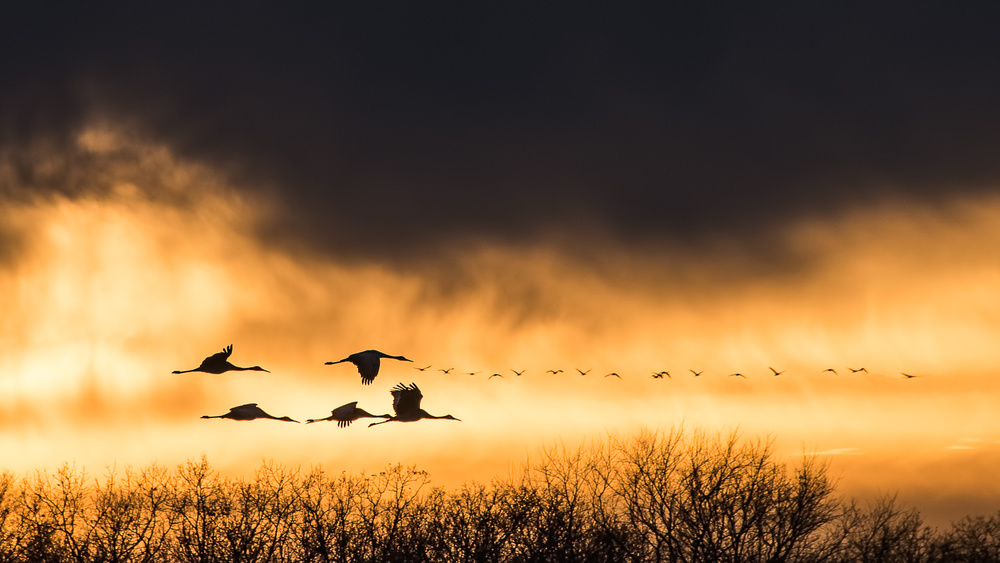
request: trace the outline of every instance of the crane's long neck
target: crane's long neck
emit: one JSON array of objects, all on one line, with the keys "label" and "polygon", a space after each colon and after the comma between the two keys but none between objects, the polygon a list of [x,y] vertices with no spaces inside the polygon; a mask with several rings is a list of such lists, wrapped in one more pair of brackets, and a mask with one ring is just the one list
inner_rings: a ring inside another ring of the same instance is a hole
[{"label": "crane's long neck", "polygon": [[398,421],[398,419],[387,415],[387,419],[382,421],[370,423],[369,427],[394,421]]},{"label": "crane's long neck", "polygon": [[193,372],[200,371],[200,369],[198,368],[193,368],[195,369],[183,370],[176,370],[171,373],[175,374],[180,374]]}]

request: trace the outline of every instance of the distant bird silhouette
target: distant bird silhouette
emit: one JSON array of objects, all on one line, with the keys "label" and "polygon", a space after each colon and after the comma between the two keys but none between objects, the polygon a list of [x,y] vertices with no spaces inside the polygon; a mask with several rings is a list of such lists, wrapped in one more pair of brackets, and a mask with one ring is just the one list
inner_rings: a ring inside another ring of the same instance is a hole
[{"label": "distant bird silhouette", "polygon": [[474,371],[472,372],[466,372],[467,375],[474,376],[480,373],[483,373],[480,371]]},{"label": "distant bird silhouette", "polygon": [[171,373],[177,374],[193,372],[204,372],[214,374],[220,374],[229,371],[250,371],[248,370],[269,372],[269,370],[264,369],[259,366],[245,367],[239,367],[231,364],[228,360],[233,350],[232,343],[221,351],[205,358],[198,368],[187,370],[176,370]]},{"label": "distant bird silhouette", "polygon": [[226,418],[239,421],[247,421],[257,419],[268,419],[291,422],[299,422],[286,416],[280,418],[270,415],[258,407],[256,403],[250,403],[231,408],[228,413],[221,415],[204,415],[200,418],[206,419],[215,418]]},{"label": "distant bird silhouette", "polygon": [[562,372],[564,371],[560,369],[556,370],[549,369],[546,373],[550,373],[554,375]]},{"label": "distant bird silhouette", "polygon": [[486,379],[490,379],[494,377],[499,377],[503,378],[504,376],[501,374],[497,373],[493,373]]},{"label": "distant bird silhouette", "polygon": [[903,377],[907,379],[917,378],[920,377],[920,376],[908,374],[903,372],[900,372]]},{"label": "distant bird silhouette", "polygon": [[511,369],[512,372],[515,373],[516,376],[520,376],[527,370],[516,371],[518,370]]},{"label": "distant bird silhouette", "polygon": [[578,371],[581,377],[587,375],[591,370],[592,372],[592,368],[585,371],[578,369],[580,368],[575,368],[577,372]]},{"label": "distant bird silhouette", "polygon": [[696,371],[692,369],[689,369],[690,372],[696,377],[700,376],[704,373],[704,369],[703,371]]},{"label": "distant bird silhouette", "polygon": [[654,372],[653,375],[656,378],[661,379],[665,376],[670,379],[672,379],[672,377],[670,373],[666,370],[663,370],[658,372]]},{"label": "distant bird silhouette", "polygon": [[769,366],[769,368],[773,373],[774,376],[778,376],[784,373],[786,370],[779,371],[774,369],[774,368]]},{"label": "distant bird silhouette", "polygon": [[738,377],[745,378],[747,377],[743,374],[738,372],[734,373],[728,375],[732,377]]},{"label": "distant bird silhouette", "polygon": [[332,365],[345,362],[351,362],[356,366],[361,377],[362,383],[365,385],[371,384],[379,372],[380,362],[380,358],[387,358],[410,362],[413,361],[401,356],[394,356],[375,350],[366,350],[366,351],[355,353],[339,361],[327,362],[324,365]]},{"label": "distant bird silhouette", "polygon": [[429,365],[427,366],[422,368],[420,367],[414,367],[414,369],[415,369],[422,372],[425,371],[431,367],[433,366]]},{"label": "distant bird silhouette", "polygon": [[451,368],[443,369],[445,368],[441,368],[437,371],[440,371],[444,373],[445,374],[449,374],[455,368]]},{"label": "distant bird silhouette", "polygon": [[395,415],[383,421],[370,423],[368,427],[394,421],[401,422],[412,422],[423,419],[437,419],[460,420],[451,415],[433,416],[419,407],[423,396],[416,384],[412,383],[408,386],[399,382],[390,392],[393,398],[393,407]]},{"label": "distant bird silhouette", "polygon": [[616,377],[620,379],[622,379],[620,375],[615,372],[612,372],[607,374],[603,377],[612,377],[610,376]]},{"label": "distant bird silhouette", "polygon": [[864,367],[856,369],[852,368],[847,368],[854,373],[863,372],[867,374],[868,373],[869,373],[867,369]]},{"label": "distant bird silhouette", "polygon": [[835,369],[831,368],[828,368],[824,370],[820,373],[830,372],[835,373],[833,374],[837,375],[837,373]]},{"label": "distant bird silhouette", "polygon": [[361,418],[391,418],[391,415],[375,415],[357,407],[357,400],[356,401],[343,405],[331,411],[331,415],[325,418],[317,419],[307,419],[306,424],[323,421],[336,421],[338,426],[342,428],[349,426],[352,422]]}]

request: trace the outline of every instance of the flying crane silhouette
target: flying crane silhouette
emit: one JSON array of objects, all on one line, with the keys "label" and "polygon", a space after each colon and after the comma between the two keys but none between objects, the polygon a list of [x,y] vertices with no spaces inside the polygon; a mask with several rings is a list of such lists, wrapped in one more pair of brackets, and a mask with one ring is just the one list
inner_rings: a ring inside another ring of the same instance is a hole
[{"label": "flying crane silhouette", "polygon": [[455,368],[439,368],[438,371],[440,371],[444,373],[444,374],[448,374]]},{"label": "flying crane silhouette", "polygon": [[556,370],[550,369],[545,373],[550,373],[554,375],[560,373],[561,373],[564,371],[561,369]]},{"label": "flying crane silhouette", "polygon": [[391,418],[391,415],[375,415],[357,407],[357,401],[355,401],[341,406],[331,411],[331,415],[325,418],[317,419],[307,419],[306,424],[323,421],[336,421],[339,428],[347,428],[352,422],[361,418]]},{"label": "flying crane silhouette", "polygon": [[836,375],[837,375],[837,373],[835,369],[831,368],[828,368],[824,370],[820,373],[831,372]]},{"label": "flying crane silhouette", "polygon": [[610,372],[612,373],[609,373],[604,376],[605,378],[610,377],[616,377],[620,379],[622,379],[620,375],[615,372]]},{"label": "flying crane silhouette", "polygon": [[440,416],[431,415],[419,407],[423,396],[416,384],[412,383],[408,386],[400,382],[390,392],[393,398],[393,408],[396,415],[383,421],[370,423],[369,427],[394,421],[401,422],[412,422],[424,419],[437,419],[460,420],[449,414]]},{"label": "flying crane silhouette", "polygon": [[221,415],[204,415],[200,418],[206,419],[215,418],[226,418],[239,421],[246,421],[258,419],[270,419],[274,420],[299,423],[287,416],[281,417],[276,417],[269,414],[258,407],[256,403],[249,403],[231,408],[228,413]]},{"label": "flying crane silhouette", "polygon": [[773,373],[774,376],[778,376],[784,373],[786,370],[779,371],[774,368],[769,366],[769,368]]},{"label": "flying crane silhouette", "polygon": [[239,367],[231,364],[228,360],[234,348],[231,343],[221,351],[205,358],[198,368],[187,370],[176,370],[171,373],[177,374],[193,372],[202,372],[214,374],[221,374],[230,371],[259,371],[270,372],[260,366],[244,367]]},{"label": "flying crane silhouette", "polygon": [[863,372],[867,374],[869,373],[867,369],[863,367],[857,369],[851,368],[849,366],[848,370],[849,368],[853,374],[854,373]]},{"label": "flying crane silhouette", "polygon": [[375,350],[368,350],[352,354],[341,360],[333,362],[325,362],[325,365],[332,365],[345,362],[351,362],[356,366],[361,377],[362,383],[365,385],[371,384],[379,372],[380,362],[380,358],[387,358],[410,362],[413,361],[402,356],[394,356]]},{"label": "flying crane silhouette", "polygon": [[585,371],[578,368],[574,368],[577,369],[575,370],[579,372],[580,376],[584,376],[588,374],[591,370],[592,372],[592,368],[589,369]]},{"label": "flying crane silhouette", "polygon": [[516,371],[518,370],[511,369],[512,372],[515,373],[516,376],[520,376],[527,370],[522,369],[521,371]]},{"label": "flying crane silhouette", "polygon": [[701,376],[704,371],[705,370],[700,371],[696,371],[692,369],[689,369],[690,372],[694,374],[695,377]]},{"label": "flying crane silhouette", "polygon": [[422,372],[425,371],[431,367],[433,366],[429,365],[425,367],[414,367],[414,369],[415,369]]}]

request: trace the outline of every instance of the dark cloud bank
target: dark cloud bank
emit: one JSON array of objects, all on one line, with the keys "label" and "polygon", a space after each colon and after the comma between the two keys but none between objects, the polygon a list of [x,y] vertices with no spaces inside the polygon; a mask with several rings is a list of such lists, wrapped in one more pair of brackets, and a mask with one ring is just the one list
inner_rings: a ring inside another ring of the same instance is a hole
[{"label": "dark cloud bank", "polygon": [[[421,3],[370,3],[345,9],[246,4],[228,10],[197,5],[156,9],[140,4],[111,8],[76,5],[58,10],[24,3],[4,15],[1,26],[0,139],[8,156],[38,139],[67,148],[80,127],[98,117],[124,124],[188,157],[226,170],[241,187],[277,192],[288,208],[269,236],[309,242],[346,256],[357,251],[397,257],[456,240],[481,238],[515,243],[552,232],[570,238],[592,231],[626,242],[689,242],[720,237],[747,240],[794,216],[821,215],[897,197],[925,200],[996,189],[1000,173],[1000,73],[996,72],[1000,37],[994,30],[998,9],[985,4],[935,7],[897,3],[706,4],[667,11],[608,5],[596,8],[493,4],[488,8]],[[17,167],[21,183],[49,189],[70,189],[45,180],[26,160]]]}]

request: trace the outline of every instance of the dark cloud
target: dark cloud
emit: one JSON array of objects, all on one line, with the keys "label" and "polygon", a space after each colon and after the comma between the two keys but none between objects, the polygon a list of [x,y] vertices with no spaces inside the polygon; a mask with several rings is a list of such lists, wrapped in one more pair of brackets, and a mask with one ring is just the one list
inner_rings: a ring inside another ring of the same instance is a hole
[{"label": "dark cloud", "polygon": [[591,230],[625,241],[689,241],[755,235],[794,215],[826,213],[896,197],[931,199],[996,188],[999,177],[1000,75],[994,69],[1000,38],[993,28],[997,9],[989,5],[937,7],[887,4],[707,5],[665,11],[632,7],[465,6],[419,3],[369,3],[348,8],[241,6],[237,10],[196,5],[158,10],[139,4],[112,9],[76,6],[57,11],[25,5],[5,17],[0,48],[8,54],[0,78],[0,140],[12,146],[41,135],[69,137],[95,116],[119,120],[169,145],[181,155],[222,167],[246,188],[277,191],[288,212],[265,235],[309,242],[340,253],[410,254],[456,240],[496,239],[513,243],[553,232],[567,238]]}]

